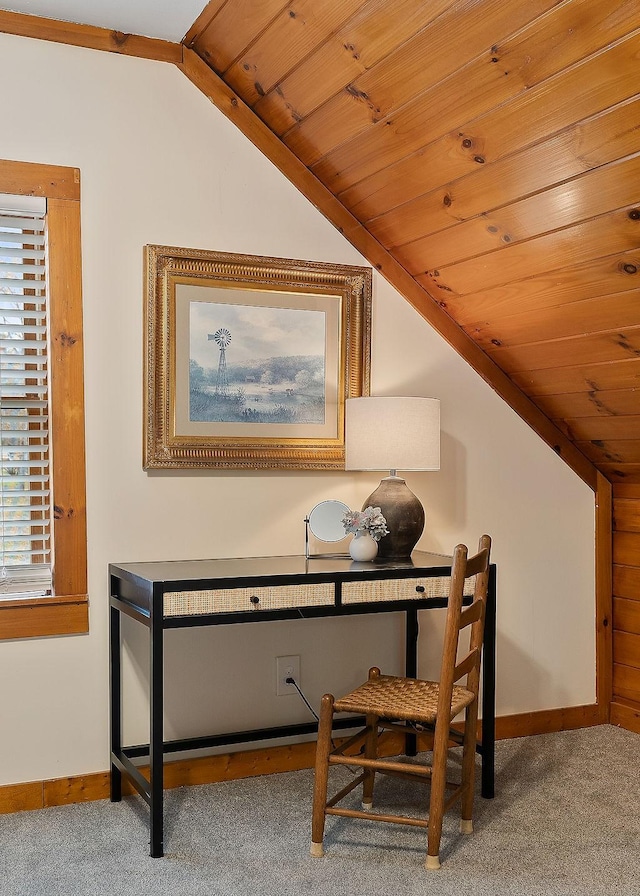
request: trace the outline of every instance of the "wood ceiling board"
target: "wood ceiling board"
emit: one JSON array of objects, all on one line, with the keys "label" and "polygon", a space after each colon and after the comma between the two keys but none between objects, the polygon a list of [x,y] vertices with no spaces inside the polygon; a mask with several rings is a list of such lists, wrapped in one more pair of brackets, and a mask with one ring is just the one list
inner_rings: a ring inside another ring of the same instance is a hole
[{"label": "wood ceiling board", "polygon": [[543,341],[550,338],[562,338],[627,328],[640,325],[640,288],[613,295],[596,296],[592,298],[542,310],[537,308],[525,312],[487,321],[478,321],[463,328],[482,348],[489,349],[499,346],[514,346]]},{"label": "wood ceiling board", "polygon": [[637,389],[623,389],[617,390],[576,392],[536,397],[536,404],[558,425],[560,420],[580,417],[607,416],[613,416],[637,414],[640,407],[640,385]]},{"label": "wood ceiling board", "polygon": [[585,173],[559,185],[485,214],[451,226],[446,229],[403,245],[408,235],[400,221],[390,247],[402,262],[416,257],[425,260],[428,268],[439,268],[498,249],[502,246],[533,238],[609,212],[640,203],[640,153],[633,156]]},{"label": "wood ceiling board", "polygon": [[[434,294],[438,295],[440,304],[463,326],[469,326],[482,319],[488,320],[504,318],[517,313],[526,313],[529,309],[541,310],[585,299],[609,295],[640,288],[640,248],[629,251],[593,259],[582,263],[514,282],[489,290],[458,296],[451,292],[434,290]],[[427,287],[435,288],[432,279],[425,276],[416,278]]]},{"label": "wood ceiling board", "polygon": [[362,0],[342,0],[338,3],[320,3],[316,0],[294,0],[273,20],[269,26],[255,41],[225,72],[225,81],[249,105],[254,105],[260,97],[269,91],[320,42],[344,23],[362,5]]},{"label": "wood ceiling board", "polygon": [[[603,475],[610,481],[614,483],[640,484],[640,464],[601,463],[599,468]],[[635,557],[638,563],[637,558],[640,554]]]},{"label": "wood ceiling board", "polygon": [[636,389],[640,388],[640,359],[632,359],[600,364],[591,364],[533,371],[525,371],[513,374],[511,380],[530,396],[552,395],[575,392],[594,392],[617,390]]},{"label": "wood ceiling board", "polygon": [[390,169],[407,155],[418,155],[421,167],[419,175],[422,179],[421,192],[439,188],[443,184],[463,177],[485,163],[483,144],[471,134],[457,129],[431,142],[417,141],[421,144],[415,149],[407,148],[407,153],[396,153],[394,158],[379,160],[375,141],[386,139],[385,131],[373,126],[370,138],[363,147],[347,147],[343,153],[328,156],[311,169],[336,195],[341,196],[344,191],[370,176],[380,174],[383,179],[388,179]]},{"label": "wood ceiling board", "polygon": [[[334,193],[339,193],[421,148],[425,150],[426,169],[435,180],[431,187],[462,176],[471,169],[463,156],[450,159],[446,156],[457,139],[470,141],[475,157],[491,163],[559,132],[628,99],[637,96],[637,58],[640,53],[640,32],[522,93],[512,100],[471,119],[460,118],[457,125],[445,135],[437,137],[443,130],[436,126],[435,132],[424,131],[424,122],[430,120],[429,109],[411,108],[395,114],[389,126],[384,120],[370,126],[362,135],[341,145],[310,167]],[[593,85],[588,91],[583,90],[585,83]]]},{"label": "wood ceiling board", "polygon": [[640,98],[627,101],[577,124],[539,144],[531,146],[490,164],[477,165],[465,176],[425,193],[425,169],[422,150],[356,184],[339,195],[340,200],[382,240],[387,240],[386,227],[393,228],[401,216],[407,229],[413,224],[425,228],[415,231],[415,236],[442,229],[455,221],[464,220],[566,180],[587,170],[630,155],[640,149]]},{"label": "wood ceiling board", "polygon": [[423,0],[393,0],[392,15],[381,14],[390,7],[386,0],[378,0],[365,4],[347,23],[316,49],[274,88],[255,104],[254,109],[279,137],[316,109],[330,97],[344,88],[391,53],[451,5],[452,0],[440,0],[426,4]]},{"label": "wood ceiling board", "polygon": [[[201,26],[199,30],[197,21],[187,36],[185,45],[192,48],[210,65],[218,72],[225,72],[242,52],[258,38],[271,21],[291,3],[286,0],[234,0],[230,2],[216,1],[208,5],[201,17]],[[204,13],[208,13],[206,23],[204,19]]]},{"label": "wood ceiling board", "polygon": [[584,418],[566,419],[561,422],[561,426],[564,431],[571,434],[572,439],[576,441],[591,441],[595,440],[604,441],[640,440],[640,414],[626,416],[603,416]]},{"label": "wood ceiling board", "polygon": [[599,467],[601,463],[622,464],[640,464],[640,440],[583,440],[577,439],[576,444],[585,455]]},{"label": "wood ceiling board", "polygon": [[487,354],[504,370],[510,373],[525,371],[533,372],[546,369],[556,370],[574,365],[613,362],[631,358],[640,359],[640,325],[624,330],[553,340],[512,347],[502,346],[488,350]]},{"label": "wood ceiling board", "polygon": [[[428,272],[435,282],[447,290],[462,295],[476,291],[479,283],[485,289],[498,286],[576,264],[612,254],[638,250],[640,239],[640,214],[634,205],[625,209],[619,209],[590,220],[520,243],[510,244],[496,251]],[[408,246],[393,252],[412,275],[424,273],[426,266],[419,263],[424,260],[413,255],[409,258]]]}]

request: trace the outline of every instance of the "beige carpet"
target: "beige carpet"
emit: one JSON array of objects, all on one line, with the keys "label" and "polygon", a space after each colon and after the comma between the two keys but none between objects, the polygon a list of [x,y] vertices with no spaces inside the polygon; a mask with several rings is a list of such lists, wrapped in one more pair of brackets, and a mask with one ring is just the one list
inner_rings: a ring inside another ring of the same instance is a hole
[{"label": "beige carpet", "polygon": [[[299,896],[349,896],[359,893],[412,896],[498,896],[638,896],[640,892],[640,736],[609,726],[500,742],[497,746],[496,800],[478,800],[474,835],[459,836],[455,813],[446,820],[441,855],[444,864],[439,872],[424,871],[424,834],[421,830],[334,818],[328,820],[325,859],[312,859],[308,854],[312,773],[306,771],[168,791],[166,801],[166,857],[152,860],[148,854],[148,811],[137,797],[113,805],[107,801],[0,816],[0,895],[5,896],[108,896]],[[399,782],[382,778],[377,802]]]}]

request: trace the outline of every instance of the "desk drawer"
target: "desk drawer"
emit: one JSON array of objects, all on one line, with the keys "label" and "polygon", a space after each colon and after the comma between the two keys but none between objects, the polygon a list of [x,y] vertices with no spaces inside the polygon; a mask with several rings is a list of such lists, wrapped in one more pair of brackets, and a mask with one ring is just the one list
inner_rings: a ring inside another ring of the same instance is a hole
[{"label": "desk drawer", "polygon": [[[450,585],[450,576],[434,577],[345,582],[342,587],[342,604],[370,603],[388,601],[402,601],[415,599],[436,598],[448,597]],[[469,579],[465,585],[465,595],[473,594],[474,579]]]},{"label": "desk drawer", "polygon": [[333,605],[335,601],[334,585],[330,583],[315,583],[309,584],[246,588],[236,588],[193,591],[167,592],[164,596],[164,617],[185,616],[267,610],[279,610],[300,607],[327,606]]}]

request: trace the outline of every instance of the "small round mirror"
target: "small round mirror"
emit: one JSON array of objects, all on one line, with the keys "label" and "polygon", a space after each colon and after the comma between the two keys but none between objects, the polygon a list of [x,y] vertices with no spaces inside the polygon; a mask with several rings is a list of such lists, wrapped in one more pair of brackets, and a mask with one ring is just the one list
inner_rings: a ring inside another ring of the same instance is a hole
[{"label": "small round mirror", "polygon": [[336,542],[342,540],[346,535],[342,522],[343,515],[349,511],[349,507],[341,501],[333,500],[327,500],[321,502],[314,507],[308,515],[309,527],[314,536],[325,542]]}]

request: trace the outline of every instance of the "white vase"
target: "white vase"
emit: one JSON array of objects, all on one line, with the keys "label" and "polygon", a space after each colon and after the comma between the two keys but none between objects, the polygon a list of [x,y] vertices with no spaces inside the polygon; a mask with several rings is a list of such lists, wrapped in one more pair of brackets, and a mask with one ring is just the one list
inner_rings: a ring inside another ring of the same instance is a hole
[{"label": "white vase", "polygon": [[353,560],[358,561],[369,561],[374,559],[378,551],[378,542],[367,532],[356,532],[349,546],[349,553]]}]

